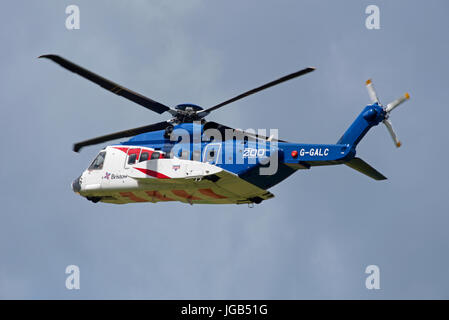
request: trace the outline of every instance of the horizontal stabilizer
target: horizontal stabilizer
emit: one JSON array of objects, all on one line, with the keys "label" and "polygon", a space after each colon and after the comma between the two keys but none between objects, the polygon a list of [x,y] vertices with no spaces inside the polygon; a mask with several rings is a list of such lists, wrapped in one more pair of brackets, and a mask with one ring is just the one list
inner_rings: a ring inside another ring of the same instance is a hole
[{"label": "horizontal stabilizer", "polygon": [[363,160],[357,157],[350,160],[351,161],[344,163],[348,166],[372,178],[376,180],[383,180],[387,179],[387,178],[367,163]]}]

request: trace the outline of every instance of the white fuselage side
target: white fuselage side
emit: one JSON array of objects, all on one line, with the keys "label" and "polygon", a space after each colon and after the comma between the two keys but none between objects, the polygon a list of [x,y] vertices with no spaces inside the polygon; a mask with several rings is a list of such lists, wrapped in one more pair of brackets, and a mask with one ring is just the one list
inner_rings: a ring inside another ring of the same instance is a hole
[{"label": "white fuselage side", "polygon": [[137,202],[179,201],[192,204],[197,203],[223,204],[228,203],[249,203],[253,202],[252,198],[259,197],[264,199],[272,198],[272,194],[241,179],[236,175],[210,163],[176,158],[166,158],[163,152],[150,148],[137,146],[109,146],[102,150],[92,164],[73,184],[73,189],[81,195],[95,202],[99,201],[120,204],[124,203]]}]

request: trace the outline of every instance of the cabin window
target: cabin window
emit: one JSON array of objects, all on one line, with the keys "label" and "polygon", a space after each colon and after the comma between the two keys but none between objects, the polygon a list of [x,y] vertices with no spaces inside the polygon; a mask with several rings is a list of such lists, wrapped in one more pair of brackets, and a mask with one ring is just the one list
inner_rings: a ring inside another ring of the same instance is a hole
[{"label": "cabin window", "polygon": [[158,152],[153,152],[151,155],[151,160],[155,159],[159,159],[160,157],[160,153]]},{"label": "cabin window", "polygon": [[219,160],[220,162],[220,156],[221,144],[219,143],[210,143],[204,148],[203,155],[203,162],[214,163],[218,163]]},{"label": "cabin window", "polygon": [[147,161],[149,158],[149,153],[146,151],[142,152],[142,153],[140,157],[139,162]]},{"label": "cabin window", "polygon": [[89,167],[88,170],[100,170],[103,168],[103,164],[105,159],[106,152],[105,151],[101,151],[93,161]]},{"label": "cabin window", "polygon": [[126,160],[127,165],[133,165],[138,161],[141,150],[140,148],[133,148],[128,150],[128,155],[127,162]]},{"label": "cabin window", "polygon": [[214,150],[210,150],[210,151],[206,153],[205,162],[207,162],[211,163],[215,161],[215,152]]}]

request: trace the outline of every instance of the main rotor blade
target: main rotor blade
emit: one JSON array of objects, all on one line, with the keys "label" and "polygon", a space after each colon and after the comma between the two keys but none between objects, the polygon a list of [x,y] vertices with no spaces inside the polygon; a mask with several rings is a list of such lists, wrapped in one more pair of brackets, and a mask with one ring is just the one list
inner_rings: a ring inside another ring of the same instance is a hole
[{"label": "main rotor blade", "polygon": [[313,67],[309,67],[290,74],[268,83],[261,86],[248,91],[237,96],[212,107],[198,113],[199,115],[204,116],[217,109],[221,107],[258,92],[271,87],[277,85],[281,83],[295,78],[306,74],[315,70]]},{"label": "main rotor blade", "polygon": [[160,114],[167,111],[171,110],[170,108],[162,104],[140,94],[132,91],[99,75],[96,74],[61,57],[57,55],[50,54],[46,55],[42,55],[38,58],[46,58],[51,60],[68,70],[73,72],[79,75],[84,78],[89,80],[99,85],[107,90],[134,102],[152,111],[156,112]]},{"label": "main rotor blade", "polygon": [[272,141],[281,142],[286,142],[286,141],[265,136],[239,129],[237,129],[215,122],[211,121],[207,121],[203,129],[205,133],[208,129],[217,129],[222,135],[223,140],[227,139],[226,138],[226,134],[225,130],[231,130],[238,135],[239,135],[244,138],[244,137],[251,138],[255,140],[259,139],[265,141],[274,142]]},{"label": "main rotor blade", "polygon": [[73,151],[78,152],[82,147],[93,145],[112,140],[127,137],[133,136],[139,134],[158,130],[162,130],[171,125],[170,123],[164,121],[150,125],[140,127],[122,131],[113,133],[106,135],[94,138],[80,142],[74,144]]}]

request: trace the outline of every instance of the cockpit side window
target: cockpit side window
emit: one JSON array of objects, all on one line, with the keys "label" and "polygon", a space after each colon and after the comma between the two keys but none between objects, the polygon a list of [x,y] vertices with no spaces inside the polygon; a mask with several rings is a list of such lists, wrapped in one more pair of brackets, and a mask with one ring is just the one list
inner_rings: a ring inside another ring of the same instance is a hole
[{"label": "cockpit side window", "polygon": [[106,153],[106,151],[101,151],[93,161],[89,167],[88,170],[101,170],[103,167],[104,162]]},{"label": "cockpit side window", "polygon": [[134,154],[130,154],[128,158],[128,164],[130,164],[131,165],[136,163],[137,158],[137,154],[133,153]]}]

